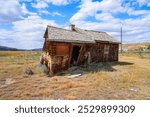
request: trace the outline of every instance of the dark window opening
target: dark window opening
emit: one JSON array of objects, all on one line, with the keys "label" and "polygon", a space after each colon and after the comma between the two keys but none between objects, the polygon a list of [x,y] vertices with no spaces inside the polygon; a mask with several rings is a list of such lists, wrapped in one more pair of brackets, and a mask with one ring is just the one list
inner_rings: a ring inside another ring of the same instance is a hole
[{"label": "dark window opening", "polygon": [[77,62],[79,55],[81,47],[82,46],[73,46],[72,54],[71,61],[71,65],[76,65],[77,63]]}]

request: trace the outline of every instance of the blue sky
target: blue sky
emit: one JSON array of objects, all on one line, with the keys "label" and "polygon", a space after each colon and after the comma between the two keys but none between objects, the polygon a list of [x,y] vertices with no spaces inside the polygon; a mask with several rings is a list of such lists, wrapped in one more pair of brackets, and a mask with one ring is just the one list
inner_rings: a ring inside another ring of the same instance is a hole
[{"label": "blue sky", "polygon": [[46,26],[49,25],[65,28],[67,29],[69,24],[75,24],[77,27],[91,30],[104,31],[111,35],[115,38],[119,40],[120,38],[120,27],[123,27],[123,42],[126,43],[150,42],[150,0],[0,0],[0,45],[3,45],[12,47],[25,49],[40,48],[43,46],[44,41],[43,36]]}]

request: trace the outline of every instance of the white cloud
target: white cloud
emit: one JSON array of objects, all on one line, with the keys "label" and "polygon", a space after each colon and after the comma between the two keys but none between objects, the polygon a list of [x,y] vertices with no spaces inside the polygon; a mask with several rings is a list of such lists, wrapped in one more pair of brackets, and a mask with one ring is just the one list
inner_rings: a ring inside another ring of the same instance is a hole
[{"label": "white cloud", "polygon": [[150,36],[149,32],[150,30],[149,26],[150,28],[150,23],[145,24],[147,23],[145,22],[148,22],[149,18],[149,16],[145,17],[141,19],[128,19],[124,21],[123,25],[118,22],[117,21],[112,23],[111,19],[109,22],[108,20],[106,21],[98,22],[100,21],[95,22],[87,21],[79,21],[75,23],[76,26],[84,29],[93,30],[102,31],[106,32],[114,37],[119,40],[120,40],[120,28],[121,26],[123,27],[123,42],[125,43],[142,42],[150,42]]},{"label": "white cloud", "polygon": [[53,3],[51,4],[59,6],[62,5],[67,5],[73,2],[76,2],[80,0],[45,0],[49,3]]},{"label": "white cloud", "polygon": [[72,22],[80,20],[84,20],[85,19],[89,16],[94,16],[96,13],[100,8],[100,2],[93,2],[90,0],[83,0],[81,5],[79,6],[80,10],[75,14],[71,17],[70,21]]},{"label": "white cloud", "polygon": [[64,15],[56,11],[52,13],[51,12],[52,16],[56,16],[65,17]]},{"label": "white cloud", "polygon": [[146,6],[150,6],[150,0],[122,0],[120,1],[124,4],[123,5],[131,7],[137,7],[137,6],[141,7],[145,5]]},{"label": "white cloud", "polygon": [[42,10],[44,9],[40,10],[42,9],[38,10],[39,15],[46,14],[48,15],[49,14],[51,13],[46,10]]},{"label": "white cloud", "polygon": [[[47,25],[59,26],[54,22],[56,21],[43,19],[41,17],[37,16],[29,16],[23,20],[17,21],[12,23],[12,30],[10,31],[8,30],[0,29],[0,42],[2,45],[6,45],[17,48],[29,48],[27,49],[36,48],[41,48],[43,44],[44,41],[43,36],[45,30]],[[10,43],[8,43],[8,40],[12,42]]]},{"label": "white cloud", "polygon": [[145,5],[150,6],[150,0],[137,0],[137,1],[141,7],[142,6]]},{"label": "white cloud", "polygon": [[[32,5],[33,7],[38,9],[38,8],[45,8],[48,7],[48,3],[50,3],[57,6],[67,5],[77,1],[76,2],[80,0],[29,0],[29,1],[32,1],[33,2],[33,1],[36,2],[36,4],[35,3],[32,3]],[[25,0],[26,1],[26,0]],[[27,1],[28,1],[28,0]]]},{"label": "white cloud", "polygon": [[21,2],[32,2],[34,0],[18,0]]},{"label": "white cloud", "polygon": [[69,4],[68,0],[45,0],[48,2],[53,4],[54,5],[59,5],[57,6],[61,5],[65,5]]},{"label": "white cloud", "polygon": [[132,15],[137,16],[142,15],[146,15],[150,13],[150,11],[146,10],[138,10],[128,9],[127,11],[128,15]]},{"label": "white cloud", "polygon": [[23,15],[27,15],[26,14],[31,15],[35,15],[38,14],[30,11],[26,8],[26,4],[24,2],[21,7]]},{"label": "white cloud", "polygon": [[32,3],[32,7],[39,9],[46,8],[48,7],[48,4],[44,1],[37,1],[36,5],[35,3]]},{"label": "white cloud", "polygon": [[[149,33],[150,29],[150,25],[149,21],[150,17],[150,11],[146,10],[135,10],[134,7],[133,9],[129,3],[124,4],[123,1],[125,0],[105,0],[93,2],[92,0],[82,0],[81,4],[77,13],[74,14],[70,19],[70,23],[76,24],[79,27],[88,29],[93,30],[104,31],[110,34],[115,37],[115,38],[120,39],[120,27],[123,26],[123,34],[124,42],[141,42],[146,41],[150,42]],[[136,16],[136,18],[132,18],[126,17],[126,19],[119,17],[116,18],[115,16],[120,15],[120,17],[122,13],[128,14],[130,16]],[[88,21],[87,18],[89,17],[91,17],[95,18],[96,21]],[[143,4],[145,3],[147,2],[143,2]],[[139,1],[142,2],[142,1],[143,0]],[[147,3],[149,3],[148,0]]]},{"label": "white cloud", "polygon": [[53,16],[65,17],[66,16],[62,14],[57,11],[53,12],[49,12],[46,10],[38,10],[39,15],[45,14]]},{"label": "white cloud", "polygon": [[113,14],[107,13],[99,13],[95,15],[95,19],[99,21],[108,22],[112,21],[110,22],[112,23],[116,23],[120,24],[121,22],[121,20],[117,18],[115,18],[111,15]]},{"label": "white cloud", "polygon": [[53,12],[52,13],[47,11],[48,10],[38,10],[39,15],[45,14],[53,16],[65,17],[65,16],[57,11]]},{"label": "white cloud", "polygon": [[104,12],[116,13],[125,12],[126,9],[125,8],[121,6],[121,0],[102,0],[102,2],[100,2],[100,9]]},{"label": "white cloud", "polygon": [[21,13],[22,15],[21,11],[21,7],[18,1],[19,0],[10,0],[9,2],[5,0],[0,0],[0,6],[1,4],[0,9],[0,23],[6,23],[7,22],[19,20],[21,17]]},{"label": "white cloud", "polygon": [[97,1],[93,2],[92,0],[82,0],[81,5],[78,7],[80,8],[78,12],[73,15],[70,19],[70,22],[74,22],[80,20],[84,20],[88,17],[90,16],[94,16],[97,15],[97,12],[101,11],[101,14],[106,16],[106,14],[112,14],[127,13],[128,15],[132,15],[136,16],[141,15],[146,15],[150,13],[150,11],[146,10],[135,10],[126,3],[127,4],[122,5],[124,0],[107,0]]},{"label": "white cloud", "polygon": [[92,0],[82,0],[82,2],[80,6],[78,7],[80,8],[78,12],[71,17],[70,21],[73,22],[79,20],[84,20],[88,17],[90,16],[94,16],[97,15],[97,12],[100,11],[103,13],[115,13],[113,14],[121,13],[125,12],[127,9],[128,8],[123,8],[125,7],[121,6],[121,0],[102,0],[101,2],[99,1],[92,2]]},{"label": "white cloud", "polygon": [[[139,42],[150,41],[150,32],[149,34],[150,28],[150,21],[149,23],[150,15],[150,11],[146,10],[136,10],[131,6],[137,5],[137,4],[141,5],[149,5],[149,0],[132,0],[132,5],[131,2],[125,3],[122,2],[126,0],[106,0],[98,1],[86,0],[82,0],[80,5],[78,6],[79,10],[70,18],[70,23],[74,23],[80,28],[93,30],[104,31],[110,34],[116,38],[120,40],[120,28],[123,24],[123,42]],[[0,4],[2,4],[0,7],[0,23],[8,22],[12,22],[11,30],[5,29],[0,29],[0,44],[20,48],[37,48],[42,47],[44,41],[43,36],[45,29],[46,25],[50,25],[59,26],[54,22],[56,21],[44,19],[37,15],[38,14],[30,11],[26,8],[29,7],[26,3],[19,4],[18,0],[10,0],[9,2],[5,2],[5,0],[0,0]],[[57,16],[64,17],[64,15],[57,11],[55,12],[49,12],[47,9],[49,4],[57,5],[58,6],[71,4],[71,3],[79,0],[26,0],[22,1],[28,2],[32,2],[34,1],[34,5],[32,4],[37,10],[40,15],[44,14],[48,14],[53,16]],[[131,18],[125,17],[125,19],[121,18],[122,12]],[[86,20],[90,17],[95,18],[95,20]],[[119,18],[115,16],[120,15]],[[23,19],[22,16],[26,16]]]},{"label": "white cloud", "polygon": [[49,6],[49,2],[50,3],[57,6],[66,5],[67,5],[75,1],[79,1],[77,0],[36,0],[36,3],[31,3],[32,7],[36,8],[38,11],[39,15],[46,14],[51,14],[53,16],[58,16],[63,17],[65,16],[60,13],[58,12],[51,12],[53,13],[48,12],[46,8],[50,7]]}]

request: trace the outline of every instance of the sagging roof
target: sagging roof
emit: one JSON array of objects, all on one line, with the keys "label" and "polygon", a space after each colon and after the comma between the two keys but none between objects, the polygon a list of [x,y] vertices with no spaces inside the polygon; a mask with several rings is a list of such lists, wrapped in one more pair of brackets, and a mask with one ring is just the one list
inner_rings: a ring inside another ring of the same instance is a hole
[{"label": "sagging roof", "polygon": [[72,25],[71,30],[69,30],[61,28],[51,26],[47,26],[48,36],[48,40],[52,41],[61,42],[70,42],[85,43],[96,43],[96,41],[104,41],[112,43],[119,43],[119,41],[118,41],[111,36],[104,32],[101,32],[89,30],[85,30],[75,27],[75,25]]}]

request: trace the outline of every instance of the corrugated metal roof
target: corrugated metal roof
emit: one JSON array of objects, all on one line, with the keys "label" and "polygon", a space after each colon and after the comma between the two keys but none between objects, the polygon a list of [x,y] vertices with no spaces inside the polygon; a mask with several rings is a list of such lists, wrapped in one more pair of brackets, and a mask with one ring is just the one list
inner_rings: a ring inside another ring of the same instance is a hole
[{"label": "corrugated metal roof", "polygon": [[120,42],[116,40],[112,37],[106,33],[105,32],[101,32],[89,30],[85,30],[75,27],[73,31],[71,30],[64,29],[51,26],[46,27],[48,28],[48,40],[62,42],[71,42],[86,43],[95,43],[97,41],[102,41],[113,42],[118,43]]}]

